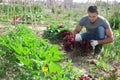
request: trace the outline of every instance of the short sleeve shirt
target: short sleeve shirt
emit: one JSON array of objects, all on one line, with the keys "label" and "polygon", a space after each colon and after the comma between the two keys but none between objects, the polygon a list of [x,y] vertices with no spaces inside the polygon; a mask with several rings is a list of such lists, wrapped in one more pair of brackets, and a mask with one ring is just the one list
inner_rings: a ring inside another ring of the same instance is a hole
[{"label": "short sleeve shirt", "polygon": [[108,20],[101,16],[98,16],[98,17],[95,23],[91,23],[87,15],[85,16],[84,16],[80,19],[79,24],[81,26],[85,26],[87,32],[91,33],[95,33],[95,32],[97,28],[97,27],[102,26],[106,29],[111,27],[110,26],[109,22],[107,21]]}]

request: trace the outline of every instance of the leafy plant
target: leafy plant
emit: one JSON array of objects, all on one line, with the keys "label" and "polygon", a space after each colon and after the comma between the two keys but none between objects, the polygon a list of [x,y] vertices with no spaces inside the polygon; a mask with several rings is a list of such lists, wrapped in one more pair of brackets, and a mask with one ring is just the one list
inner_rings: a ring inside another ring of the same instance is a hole
[{"label": "leafy plant", "polygon": [[[53,41],[53,39],[58,41],[60,38],[60,36],[59,36],[62,31],[67,29],[67,28],[62,26],[58,26],[58,24],[54,23],[49,26],[47,28],[44,32],[44,37],[47,38],[51,40],[52,39]],[[61,27],[62,27],[62,28],[61,29]]]},{"label": "leafy plant", "polygon": [[[31,30],[26,27],[26,25],[18,25],[13,29],[15,30],[10,32],[6,35],[4,35],[0,37],[0,52],[1,50],[0,57],[1,57],[5,60],[3,61],[8,61],[9,63],[3,63],[8,66],[7,67],[3,65],[1,68],[0,75],[1,77],[4,70],[5,71],[5,75],[8,76],[7,72],[8,71],[3,69],[5,68],[9,68],[9,67],[12,63],[12,65],[10,68],[15,69],[16,71],[15,76],[13,76],[14,79],[19,80],[21,79],[26,80],[48,80],[46,79],[53,80],[60,80],[65,79],[70,80],[71,78],[72,80],[71,75],[73,75],[72,65],[70,61],[69,64],[65,64],[67,65],[63,68],[60,64],[59,62],[64,58],[63,56],[65,53],[59,51],[57,45],[51,45],[47,43],[46,42],[46,41],[42,39],[37,37]],[[9,64],[10,62],[11,64]],[[12,73],[11,75],[13,75]]]},{"label": "leafy plant", "polygon": [[35,21],[40,22],[42,17],[42,14],[35,12],[37,13],[32,14],[34,13],[30,14],[32,13],[28,13],[24,15],[23,15],[21,20],[23,21],[27,20],[25,21],[30,22]]},{"label": "leafy plant", "polygon": [[115,12],[113,12],[112,16],[111,16],[109,21],[112,28],[115,29],[119,29],[120,23],[119,24],[120,20],[119,14],[120,16],[120,9],[119,11],[120,5],[118,5],[120,4],[116,5],[116,9]]},{"label": "leafy plant", "polygon": [[20,16],[22,16],[20,18],[22,19],[20,20],[26,21],[24,20],[29,21],[36,21],[40,22],[41,20],[42,14],[41,14],[43,10],[43,7],[39,4],[34,4],[34,6],[32,5],[25,5],[21,4],[23,5],[17,4],[13,4],[15,5],[11,4],[8,5],[2,4],[1,3],[0,7],[2,11],[3,16],[0,17],[0,18],[4,19],[4,20],[9,18],[12,19],[13,19],[13,16],[17,16],[15,15]]}]

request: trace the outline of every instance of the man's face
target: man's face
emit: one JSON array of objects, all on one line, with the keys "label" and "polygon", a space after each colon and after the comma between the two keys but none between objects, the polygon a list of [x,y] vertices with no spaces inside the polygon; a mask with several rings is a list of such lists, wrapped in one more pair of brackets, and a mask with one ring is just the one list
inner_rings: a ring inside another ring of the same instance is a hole
[{"label": "man's face", "polygon": [[97,19],[98,15],[95,11],[95,13],[88,12],[88,16],[91,23],[94,23]]}]

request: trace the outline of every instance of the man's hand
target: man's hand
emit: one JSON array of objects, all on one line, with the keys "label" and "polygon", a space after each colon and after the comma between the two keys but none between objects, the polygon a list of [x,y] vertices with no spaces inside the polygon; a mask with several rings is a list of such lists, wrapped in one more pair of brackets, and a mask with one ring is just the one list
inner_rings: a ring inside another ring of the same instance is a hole
[{"label": "man's hand", "polygon": [[94,46],[98,45],[98,41],[96,40],[91,40],[90,44],[92,45],[90,46]]},{"label": "man's hand", "polygon": [[80,34],[76,34],[75,37],[75,41],[81,41],[82,39],[82,38]]}]

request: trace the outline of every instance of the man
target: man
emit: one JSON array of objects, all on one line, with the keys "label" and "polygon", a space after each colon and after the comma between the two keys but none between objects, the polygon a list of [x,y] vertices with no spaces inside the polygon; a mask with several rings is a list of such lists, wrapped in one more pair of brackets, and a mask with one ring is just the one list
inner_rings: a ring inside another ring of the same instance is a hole
[{"label": "man", "polygon": [[[108,43],[113,42],[113,33],[110,27],[110,25],[108,21],[103,17],[99,15],[98,16],[98,11],[96,6],[89,6],[88,10],[86,11],[88,11],[88,15],[82,17],[74,32],[75,36],[75,40],[77,41],[81,41],[83,37],[84,38],[85,38],[89,40],[91,45],[91,46],[95,47],[94,52],[93,58],[94,57],[96,57],[101,53],[102,45]],[[81,34],[78,33],[82,30],[83,25],[86,29],[86,32]]]}]

